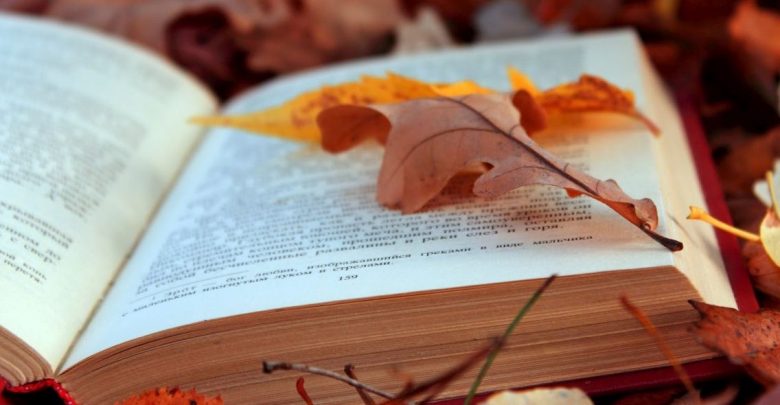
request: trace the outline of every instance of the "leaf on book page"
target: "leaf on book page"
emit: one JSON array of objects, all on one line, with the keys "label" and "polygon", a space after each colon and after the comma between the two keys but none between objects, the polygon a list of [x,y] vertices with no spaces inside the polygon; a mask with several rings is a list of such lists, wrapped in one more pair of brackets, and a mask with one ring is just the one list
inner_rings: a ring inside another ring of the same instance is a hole
[{"label": "leaf on book page", "polygon": [[413,100],[402,103],[370,106],[336,106],[322,112],[317,119],[323,135],[322,148],[334,153],[344,151],[367,138],[375,138],[387,146],[377,184],[377,200],[384,206],[401,209],[405,214],[418,211],[442,190],[452,177],[465,169],[488,166],[487,170],[475,181],[472,191],[478,196],[495,197],[522,186],[537,184],[557,186],[566,189],[571,196],[585,194],[605,204],[667,248],[678,251],[682,244],[653,232],[658,223],[656,208],[650,199],[636,200],[625,194],[614,180],[598,180],[574,168],[543,149],[530,139],[520,124],[521,116],[507,94],[488,94]]},{"label": "leaf on book page", "polygon": [[139,395],[135,395],[122,401],[117,402],[116,405],[189,405],[193,404],[202,405],[223,405],[224,403],[220,396],[214,397],[209,397],[199,394],[194,389],[187,391],[183,391],[177,388],[159,388],[151,390]]},{"label": "leaf on book page", "polygon": [[260,111],[242,115],[197,117],[193,118],[193,122],[202,125],[231,127],[251,132],[262,133],[298,141],[320,142],[320,133],[316,123],[316,117],[322,111],[330,107],[343,104],[360,105],[394,103],[419,98],[435,97],[439,95],[438,91],[453,94],[458,90],[465,91],[473,90],[471,85],[455,84],[450,87],[443,85],[438,90],[426,83],[389,72],[386,77],[364,76],[358,81],[344,83],[334,86],[325,86],[317,90],[306,92],[283,104]]},{"label": "leaf on book page", "polygon": [[700,313],[701,319],[694,326],[693,331],[703,345],[723,353],[734,363],[744,365],[749,373],[761,382],[767,385],[773,385],[780,382],[780,349],[777,342],[780,338],[780,312],[772,310],[765,309],[755,313],[745,313],[729,308],[712,305],[696,301],[690,301],[691,305]]},{"label": "leaf on book page", "polygon": [[577,388],[538,388],[522,391],[503,391],[492,395],[485,400],[487,401],[480,403],[483,405],[593,405],[592,400],[581,390]]},{"label": "leaf on book page", "polygon": [[[541,92],[535,97],[536,101],[547,114],[602,112],[610,112],[622,114],[639,120],[645,125],[656,135],[660,135],[660,129],[651,121],[635,108],[633,92],[624,90],[596,76],[586,74],[581,76],[578,81],[559,85],[550,89]],[[511,81],[522,85],[523,81],[516,78]]]},{"label": "leaf on book page", "polygon": [[[316,124],[317,115],[328,108],[339,105],[366,105],[389,104],[423,98],[444,97],[454,97],[471,94],[492,94],[497,92],[469,80],[450,83],[429,83],[388,72],[386,77],[364,76],[360,80],[322,88],[304,93],[280,105],[252,113],[236,115],[194,117],[191,121],[199,125],[230,127],[252,132],[276,136],[297,141],[320,142],[320,133]],[[523,119],[522,125],[529,135],[547,128],[547,115],[554,114],[594,112],[615,112],[641,119],[653,132],[658,133],[658,129],[634,107],[632,93],[622,90],[597,76],[583,75],[578,82],[564,84],[540,93],[531,79],[516,69],[509,66],[507,74],[514,91],[512,95],[513,103],[521,111]]]}]

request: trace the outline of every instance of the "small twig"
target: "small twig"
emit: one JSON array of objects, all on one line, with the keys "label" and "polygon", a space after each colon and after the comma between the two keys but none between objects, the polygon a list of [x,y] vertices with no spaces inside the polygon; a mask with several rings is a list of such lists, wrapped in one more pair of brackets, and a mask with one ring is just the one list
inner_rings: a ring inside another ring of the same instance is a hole
[{"label": "small twig", "polygon": [[[371,397],[361,388],[356,387],[356,391],[364,403],[366,405],[375,405],[375,403]],[[350,378],[357,381],[358,379],[354,372],[354,367],[351,363],[344,366],[344,373]]]},{"label": "small twig", "polygon": [[278,370],[292,370],[329,377],[338,380],[354,387],[367,391],[384,398],[389,399],[395,399],[394,395],[367,385],[359,381],[332,371],[316,367],[306,365],[306,364],[271,361],[263,361],[263,372],[269,374]]},{"label": "small twig", "polygon": [[673,368],[680,379],[686,388],[689,394],[696,404],[701,404],[701,399],[692,382],[692,381],[679,360],[672,352],[666,341],[646,314],[638,307],[631,302],[626,295],[621,295],[620,300],[625,309],[633,316],[637,319],[650,336],[654,338],[656,344]]},{"label": "small twig", "polygon": [[524,306],[520,309],[499,340],[499,344],[488,354],[486,360],[471,387],[463,403],[465,405],[470,405],[476,394],[477,390],[501,348],[511,335],[520,321],[536,302],[540,298],[543,293],[555,279],[558,275],[554,274],[545,280],[543,284],[538,288]]},{"label": "small twig", "polygon": [[296,382],[296,389],[298,393],[305,402],[308,405],[314,405],[312,400],[308,394],[305,389],[304,384],[305,381],[303,377],[299,377],[297,381]]},{"label": "small twig", "polygon": [[[434,395],[444,389],[448,384],[475,364],[489,353],[498,349],[503,342],[499,338],[494,338],[491,343],[480,350],[474,353],[459,364],[442,374],[427,381],[404,389],[394,398],[397,400],[407,400],[416,395],[432,390]],[[421,402],[424,403],[432,398],[431,394]]]}]

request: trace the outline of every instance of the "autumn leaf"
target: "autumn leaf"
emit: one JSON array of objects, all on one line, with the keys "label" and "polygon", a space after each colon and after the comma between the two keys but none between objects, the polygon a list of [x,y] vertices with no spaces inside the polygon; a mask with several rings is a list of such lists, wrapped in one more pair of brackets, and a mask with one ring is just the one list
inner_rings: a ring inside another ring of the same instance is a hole
[{"label": "autumn leaf", "polygon": [[[660,129],[636,109],[632,92],[623,90],[601,78],[587,74],[581,76],[578,81],[562,84],[542,92],[535,96],[535,100],[546,114],[550,115],[554,114],[600,112],[610,112],[622,114],[639,120],[643,123],[656,135],[660,134]],[[513,84],[523,85],[523,81],[517,78],[513,80]]]},{"label": "autumn leaf", "polygon": [[189,391],[183,391],[177,388],[158,388],[146,392],[140,395],[135,395],[122,401],[117,402],[115,405],[223,405],[224,401],[219,396],[212,398],[199,394],[193,389]]},{"label": "autumn leaf", "polygon": [[[230,127],[246,131],[276,136],[296,141],[319,142],[321,137],[316,124],[316,116],[325,109],[338,105],[366,105],[389,104],[424,98],[455,97],[471,94],[493,94],[498,92],[468,80],[451,83],[429,83],[389,72],[386,77],[364,76],[357,80],[306,92],[278,106],[246,114],[217,116],[195,117],[192,122],[200,125]],[[507,74],[514,90],[511,97],[524,118],[522,125],[528,134],[533,134],[547,128],[547,115],[593,112],[614,112],[637,118],[646,124],[656,134],[659,129],[634,108],[632,93],[623,90],[596,76],[583,75],[578,82],[564,84],[540,93],[529,77],[509,66]]]},{"label": "autumn leaf", "polygon": [[523,90],[527,92],[532,96],[536,96],[540,93],[537,87],[529,77],[517,69],[511,66],[507,67],[507,75],[512,89],[516,91],[519,90]]},{"label": "autumn leaf", "polygon": [[520,124],[521,116],[507,94],[488,94],[413,100],[397,104],[366,106],[336,106],[322,112],[317,120],[323,135],[322,148],[334,153],[346,150],[367,138],[376,138],[386,146],[377,184],[377,200],[385,206],[400,209],[405,213],[418,211],[442,190],[450,179],[463,169],[483,165],[490,166],[474,183],[473,191],[477,196],[494,197],[519,187],[535,184],[549,185],[565,188],[570,195],[585,194],[605,204],[660,243],[673,251],[683,248],[679,242],[664,237],[654,232],[658,222],[655,205],[648,199],[635,200],[625,194],[614,180],[598,180],[572,167],[543,149],[530,139]]},{"label": "autumn leaf", "polygon": [[700,207],[690,207],[690,213],[688,219],[700,220],[706,222],[719,229],[744,239],[748,241],[743,249],[743,254],[748,260],[748,267],[756,288],[775,298],[780,298],[780,213],[780,206],[776,197],[775,188],[777,179],[770,170],[766,175],[765,181],[756,189],[763,190],[757,193],[763,202],[768,203],[767,211],[760,225],[760,231],[759,235],[726,224],[710,215]]},{"label": "autumn leaf", "polygon": [[[393,103],[418,98],[435,97],[439,95],[433,87],[423,82],[389,72],[386,77],[364,76],[358,81],[345,83],[335,86],[328,86],[304,93],[281,105],[257,112],[242,115],[195,117],[191,121],[199,125],[232,127],[247,131],[272,135],[298,141],[320,142],[320,134],[316,122],[317,115],[322,111],[333,106],[346,104],[359,105]],[[454,91],[446,86],[438,90],[450,93]]]},{"label": "autumn leaf", "polygon": [[702,344],[727,355],[732,362],[743,365],[756,379],[767,385],[773,385],[780,382],[780,350],[778,346],[778,338],[780,334],[780,313],[772,310],[762,310],[756,313],[744,313],[734,309],[717,306],[695,301],[690,301],[691,305],[701,314],[701,320],[696,323],[693,330]]}]

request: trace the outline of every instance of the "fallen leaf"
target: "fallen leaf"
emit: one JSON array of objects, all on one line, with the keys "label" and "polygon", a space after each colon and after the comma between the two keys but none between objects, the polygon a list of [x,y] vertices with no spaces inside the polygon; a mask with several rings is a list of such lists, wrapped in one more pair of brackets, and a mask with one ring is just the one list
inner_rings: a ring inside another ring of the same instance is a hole
[{"label": "fallen leaf", "polygon": [[577,388],[538,388],[522,391],[503,391],[492,395],[482,402],[483,405],[593,405],[592,400],[581,390]]},{"label": "fallen leaf", "polygon": [[745,366],[748,372],[764,385],[773,385],[780,382],[780,351],[778,345],[780,334],[780,312],[765,309],[755,313],[744,313],[731,308],[717,306],[695,301],[690,301],[691,305],[701,314],[701,320],[694,324],[693,331],[701,343],[710,348],[725,354],[732,362]]},{"label": "fallen leaf", "polygon": [[220,396],[211,398],[197,393],[194,389],[187,391],[183,391],[177,388],[160,388],[151,390],[139,395],[135,395],[122,401],[116,402],[116,405],[223,405],[224,403]]},{"label": "fallen leaf", "polygon": [[734,39],[753,56],[755,60],[768,70],[773,72],[780,69],[780,43],[776,40],[780,35],[780,15],[776,12],[761,7],[751,1],[742,1],[737,5],[735,11],[728,24],[729,32]]},{"label": "fallen leaf", "polygon": [[[319,142],[321,136],[316,124],[316,117],[323,110],[338,105],[359,105],[388,104],[423,98],[442,97],[454,97],[472,94],[495,94],[494,90],[481,86],[473,81],[467,80],[450,83],[429,83],[388,72],[386,77],[364,76],[357,80],[306,92],[278,106],[255,112],[238,115],[195,117],[192,122],[200,125],[230,127],[247,131],[280,137],[296,141]],[[512,101],[524,117],[521,124],[529,135],[547,128],[547,115],[554,114],[598,112],[614,112],[638,118],[657,134],[659,129],[634,108],[631,93],[624,91],[604,80],[594,76],[583,75],[578,82],[564,84],[540,93],[531,80],[515,68],[509,67],[506,72],[513,88]]]},{"label": "fallen leaf", "polygon": [[760,228],[760,235],[762,244],[768,256],[771,258],[775,265],[780,265],[780,220],[777,215],[775,209],[769,209],[762,222]]},{"label": "fallen leaf", "polygon": [[762,243],[747,241],[742,250],[742,254],[747,260],[747,264],[751,277],[753,286],[760,291],[774,298],[780,299],[780,269],[767,254]]},{"label": "fallen leaf", "polygon": [[344,83],[336,86],[325,86],[319,89],[304,93],[281,105],[257,112],[240,115],[196,117],[191,120],[199,125],[232,127],[247,131],[272,135],[298,141],[319,142],[321,137],[316,122],[316,117],[321,111],[334,106],[347,104],[358,105],[393,103],[417,98],[436,97],[439,93],[426,83],[389,72],[386,77],[364,76],[358,81]]},{"label": "fallen leaf", "polygon": [[599,180],[577,170],[540,147],[529,138],[520,124],[521,116],[507,94],[487,94],[412,100],[402,103],[367,106],[340,105],[325,110],[316,118],[323,136],[322,148],[334,153],[346,150],[367,138],[374,138],[387,145],[377,184],[377,200],[385,206],[400,209],[405,213],[418,211],[442,190],[453,176],[464,169],[482,165],[490,166],[475,182],[472,190],[477,196],[494,197],[519,187],[535,184],[551,185],[563,188],[571,195],[585,194],[605,204],[660,243],[672,250],[681,250],[682,244],[653,232],[657,225],[656,207],[650,199],[635,200],[625,194],[614,180]]},{"label": "fallen leaf", "polygon": [[539,94],[539,90],[530,78],[526,75],[517,69],[511,66],[507,67],[507,76],[509,80],[512,90],[516,91],[519,90],[524,90],[528,92],[531,96],[536,96]]},{"label": "fallen leaf", "polygon": [[629,116],[641,121],[656,135],[660,134],[660,129],[635,108],[633,93],[627,90],[623,90],[601,78],[587,74],[581,76],[578,81],[559,85],[540,93],[535,97],[536,101],[547,114],[599,112],[612,112]]},{"label": "fallen leaf", "polygon": [[116,1],[94,0],[53,0],[47,10],[47,16],[98,29],[140,44],[167,56],[205,81],[221,96],[225,97],[275,75],[318,66],[331,62],[375,54],[385,51],[395,27],[405,18],[400,6],[396,0],[273,0],[255,1],[233,0],[130,0]]}]

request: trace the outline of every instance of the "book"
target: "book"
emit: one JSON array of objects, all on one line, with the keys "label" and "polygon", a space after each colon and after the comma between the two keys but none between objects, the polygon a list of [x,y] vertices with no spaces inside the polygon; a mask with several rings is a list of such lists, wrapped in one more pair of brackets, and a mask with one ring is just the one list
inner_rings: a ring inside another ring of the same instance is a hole
[{"label": "book", "polygon": [[[706,205],[697,166],[677,111],[632,31],[619,31],[356,62],[285,77],[252,89],[229,103],[223,113],[249,112],[278,104],[306,90],[390,71],[436,83],[467,79],[498,89],[509,88],[501,74],[508,64],[523,70],[544,88],[591,72],[634,91],[638,107],[663,129],[655,138],[639,123],[602,114],[576,115],[533,139],[561,157],[598,178],[614,178],[630,196],[653,198],[659,210],[659,232],[684,242],[684,251],[672,254],[599,203],[547,187],[526,187],[492,200],[462,196],[455,185],[419,213],[407,215],[381,207],[373,199],[382,148],[371,144],[341,155],[328,155],[317,147],[225,129],[206,130],[188,123],[190,117],[219,112],[218,101],[201,85],[155,55],[103,35],[55,23],[0,14],[0,46],[0,261],[0,374],[12,387],[52,378],[79,404],[111,403],[155,387],[177,386],[220,395],[229,403],[283,404],[298,400],[294,373],[262,374],[261,360],[303,362],[338,371],[351,362],[364,382],[389,391],[400,390],[408,374],[421,382],[453,366],[501,333],[531,292],[551,273],[560,274],[502,350],[481,390],[489,391],[649,370],[668,364],[651,339],[617,301],[624,293],[648,313],[679,358],[690,363],[716,356],[696,343],[686,327],[698,317],[685,301],[692,298],[723,306],[755,307],[744,273],[727,270],[711,227],[685,223],[688,205]],[[307,388],[319,403],[357,403],[355,389],[325,378],[306,376]],[[477,371],[472,369],[451,383],[439,398],[463,396]]]}]

